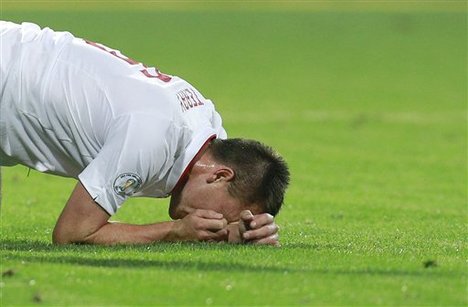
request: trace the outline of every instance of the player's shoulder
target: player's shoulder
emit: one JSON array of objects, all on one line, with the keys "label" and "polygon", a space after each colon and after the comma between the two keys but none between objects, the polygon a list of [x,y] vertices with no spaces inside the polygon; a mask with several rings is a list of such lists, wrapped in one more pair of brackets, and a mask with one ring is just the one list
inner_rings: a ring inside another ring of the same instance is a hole
[{"label": "player's shoulder", "polygon": [[108,139],[113,140],[112,142],[118,144],[125,144],[127,150],[132,150],[145,151],[150,150],[155,147],[165,146],[173,141],[178,139],[180,132],[180,127],[172,118],[163,116],[154,112],[143,112],[139,111],[123,114],[114,118],[112,123],[109,128]]}]

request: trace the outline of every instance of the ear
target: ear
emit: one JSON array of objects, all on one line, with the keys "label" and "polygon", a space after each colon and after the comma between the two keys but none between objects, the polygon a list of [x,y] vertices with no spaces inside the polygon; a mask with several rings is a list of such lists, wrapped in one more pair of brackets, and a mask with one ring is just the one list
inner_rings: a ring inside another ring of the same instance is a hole
[{"label": "ear", "polygon": [[213,183],[217,182],[224,181],[228,182],[233,180],[235,176],[235,171],[231,168],[226,166],[222,166],[214,171],[213,172],[207,179],[207,183]]}]

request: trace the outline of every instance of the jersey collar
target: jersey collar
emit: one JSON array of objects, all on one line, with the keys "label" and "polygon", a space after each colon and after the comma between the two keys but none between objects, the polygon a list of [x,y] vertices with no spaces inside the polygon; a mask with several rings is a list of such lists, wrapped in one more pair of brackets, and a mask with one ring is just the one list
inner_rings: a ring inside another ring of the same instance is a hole
[{"label": "jersey collar", "polygon": [[180,156],[176,158],[173,166],[170,171],[166,185],[166,191],[170,191],[172,193],[176,186],[182,183],[189,173],[193,165],[197,159],[203,152],[211,141],[216,138],[217,135],[214,129],[207,128],[202,131],[196,135],[188,145],[182,152]]}]

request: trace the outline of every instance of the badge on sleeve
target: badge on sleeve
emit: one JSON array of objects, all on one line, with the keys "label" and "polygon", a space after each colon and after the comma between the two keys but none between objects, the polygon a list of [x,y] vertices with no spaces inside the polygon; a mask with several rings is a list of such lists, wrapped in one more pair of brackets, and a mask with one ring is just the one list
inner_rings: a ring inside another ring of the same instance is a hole
[{"label": "badge on sleeve", "polygon": [[142,182],[141,178],[136,174],[132,173],[125,173],[120,175],[115,179],[114,184],[114,190],[118,195],[125,196],[130,196],[137,191],[140,187],[142,183]]}]

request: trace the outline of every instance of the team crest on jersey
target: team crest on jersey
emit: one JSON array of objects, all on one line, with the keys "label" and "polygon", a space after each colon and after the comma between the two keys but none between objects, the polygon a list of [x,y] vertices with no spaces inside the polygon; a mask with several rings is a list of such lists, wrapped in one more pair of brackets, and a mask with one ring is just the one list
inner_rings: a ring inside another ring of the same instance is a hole
[{"label": "team crest on jersey", "polygon": [[136,174],[132,173],[125,173],[120,175],[115,179],[114,184],[114,190],[118,195],[125,196],[130,196],[136,192],[140,187],[142,183],[142,181],[140,177]]}]

